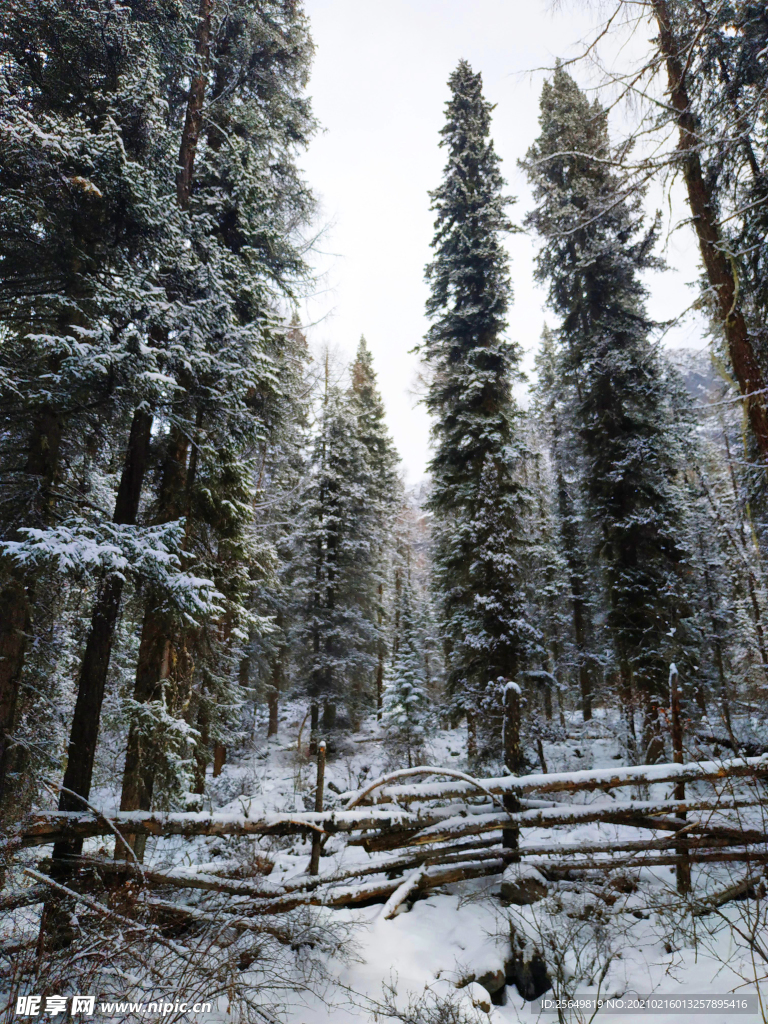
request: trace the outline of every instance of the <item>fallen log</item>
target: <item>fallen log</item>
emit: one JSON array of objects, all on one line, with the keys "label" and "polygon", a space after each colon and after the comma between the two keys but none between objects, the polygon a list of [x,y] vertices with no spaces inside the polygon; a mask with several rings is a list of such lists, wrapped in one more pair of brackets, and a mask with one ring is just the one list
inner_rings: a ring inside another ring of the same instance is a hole
[{"label": "fallen log", "polygon": [[[535,774],[517,777],[507,776],[456,783],[441,782],[391,786],[381,785],[372,803],[395,801],[406,804],[415,801],[443,800],[469,796],[480,788],[492,795],[536,793],[576,792],[594,790],[608,790],[626,786],[673,782],[724,781],[733,778],[758,778],[768,776],[768,753],[757,757],[684,764],[675,763],[577,771],[568,773]],[[361,799],[363,794],[372,794],[378,784],[378,780],[365,789],[341,794],[351,807],[351,801]],[[433,768],[406,770],[411,774],[440,771]]]},{"label": "fallen log", "polygon": [[[598,821],[652,829],[670,827],[657,823],[653,815],[686,811],[724,811],[759,805],[762,801],[758,795],[717,800],[687,799],[683,801],[608,803],[599,803],[563,809],[559,808],[531,809],[500,815],[489,814],[456,818],[432,824],[407,837],[398,830],[382,830],[374,835],[366,835],[350,840],[350,845],[361,845],[370,852],[393,848],[441,842],[505,828],[515,823],[522,828],[574,825]],[[672,827],[675,832],[687,826],[687,821],[678,819]],[[698,831],[711,827],[696,823],[691,831]]]},{"label": "fallen log", "polygon": [[[116,874],[143,879],[147,884],[214,892],[263,900],[286,897],[294,893],[308,892],[322,887],[374,874],[396,874],[417,869],[425,864],[448,866],[466,861],[494,859],[504,855],[500,833],[492,838],[473,842],[415,849],[406,856],[383,858],[324,876],[300,876],[281,885],[257,886],[248,881],[201,873],[190,874],[162,871],[144,866],[140,868],[131,862],[82,857],[68,859],[73,867],[90,868],[106,874]],[[678,833],[672,836],[647,840],[630,840],[601,843],[549,843],[524,846],[519,849],[519,856],[526,858],[548,856],[560,857],[575,855],[591,857],[622,852],[646,853],[671,849],[681,840]],[[768,842],[768,833],[746,838],[694,836],[686,829],[689,847],[693,850],[753,845]]]},{"label": "fallen log", "polygon": [[291,835],[312,832],[330,834],[375,828],[421,828],[424,824],[439,821],[442,814],[416,814],[407,811],[367,808],[360,811],[306,812],[288,815],[272,814],[253,819],[245,815],[193,813],[153,813],[142,811],[120,812],[110,817],[95,818],[86,813],[54,811],[29,815],[19,838],[21,846],[27,847],[74,839],[114,834],[115,830],[126,833],[157,836],[201,836]]}]

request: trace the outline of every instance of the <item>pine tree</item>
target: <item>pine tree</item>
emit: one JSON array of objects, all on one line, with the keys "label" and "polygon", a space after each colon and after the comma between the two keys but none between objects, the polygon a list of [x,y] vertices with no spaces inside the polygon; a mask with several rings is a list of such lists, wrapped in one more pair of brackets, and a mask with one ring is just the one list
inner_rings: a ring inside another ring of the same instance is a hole
[{"label": "pine tree", "polygon": [[659,359],[649,337],[653,326],[645,312],[641,271],[658,263],[651,254],[656,231],[643,231],[640,194],[627,198],[627,187],[613,167],[606,112],[595,102],[591,104],[562,67],[542,91],[539,137],[524,161],[539,205],[528,219],[544,240],[537,262],[537,277],[549,285],[549,303],[562,320],[557,335],[563,352],[561,366],[574,406],[572,413],[583,453],[581,466],[588,509],[598,535],[608,599],[608,626],[626,704],[636,686],[645,707],[644,758],[657,756],[654,703],[665,691],[669,661],[686,661],[686,618],[690,615],[683,510],[678,480],[683,461],[679,438],[670,420],[669,393]]},{"label": "pine tree", "polygon": [[[185,388],[170,418],[154,515],[160,522],[184,518],[183,564],[198,571],[205,567],[223,601],[218,615],[188,631],[185,609],[161,592],[147,592],[134,696],[137,704],[152,700],[166,679],[192,696],[181,703],[198,734],[194,790],[202,792],[211,743],[223,753],[227,711],[238,703],[230,686],[242,657],[250,589],[247,565],[257,574],[268,569],[248,536],[257,477],[255,451],[267,444],[285,402],[276,385],[285,346],[285,331],[279,321],[278,306],[282,298],[293,298],[297,280],[305,273],[296,235],[312,210],[312,199],[297,171],[295,157],[315,127],[303,93],[311,47],[302,10],[293,2],[274,2],[258,8],[244,0],[230,6],[211,23],[211,5],[201,4],[194,56],[195,68],[215,63],[215,76],[195,78],[183,104],[177,99],[172,120],[182,127],[177,186],[194,253],[201,258],[201,268],[190,282],[189,302],[203,302],[196,327],[202,336],[204,357],[184,381]],[[149,779],[159,751],[142,753],[130,738],[121,805],[124,811],[149,807],[153,787],[141,781],[140,763],[145,760]]]},{"label": "pine tree", "polygon": [[384,671],[386,655],[385,593],[388,557],[390,552],[393,516],[401,490],[397,469],[399,458],[386,426],[384,405],[378,390],[372,357],[364,337],[361,338],[356,356],[351,368],[351,403],[357,419],[359,437],[366,450],[372,477],[371,499],[376,507],[376,533],[374,541],[377,604],[375,613],[378,632],[375,693],[377,710],[382,709]]},{"label": "pine tree", "polygon": [[[0,92],[5,126],[0,142],[0,313],[4,326],[0,356],[3,426],[0,438],[3,485],[2,537],[13,557],[3,561],[0,604],[13,614],[0,616],[0,728],[6,736],[18,722],[18,695],[32,619],[40,628],[46,589],[63,587],[60,573],[50,573],[64,542],[76,540],[84,552],[102,542],[101,563],[135,522],[151,427],[150,409],[161,398],[172,370],[158,341],[159,331],[178,316],[178,307],[157,277],[157,269],[183,257],[183,248],[162,187],[162,169],[171,155],[163,150],[164,108],[157,100],[165,49],[172,49],[179,31],[179,11],[172,5],[111,5],[94,0],[76,8],[51,2],[34,5],[12,2],[2,9]],[[98,621],[111,636],[122,583],[110,573],[103,583],[108,614]],[[0,769],[0,788],[10,766],[5,740]],[[114,485],[114,451],[126,457]],[[34,543],[20,531],[37,528]],[[50,673],[39,665],[43,681]]]},{"label": "pine tree", "polygon": [[425,672],[425,661],[415,595],[411,577],[410,559],[406,556],[395,597],[394,620],[397,632],[393,638],[393,659],[383,698],[383,721],[394,750],[397,760],[404,759],[409,767],[422,763],[428,702]]},{"label": "pine tree", "polygon": [[449,152],[442,185],[431,194],[435,220],[434,258],[425,272],[431,291],[426,310],[432,323],[422,348],[433,373],[426,403],[433,416],[434,455],[429,466],[434,480],[428,504],[436,518],[435,578],[441,604],[449,689],[456,707],[472,715],[483,689],[498,678],[515,679],[525,668],[537,635],[525,616],[520,556],[523,545],[522,520],[529,502],[518,471],[527,454],[520,436],[519,415],[511,395],[512,378],[517,374],[518,348],[503,339],[511,293],[507,256],[500,237],[510,229],[498,157],[489,136],[491,105],[483,98],[481,76],[462,60],[449,79],[450,94],[441,144]]},{"label": "pine tree", "polygon": [[332,368],[326,354],[324,372],[325,380],[318,425],[309,458],[310,476],[302,500],[297,526],[292,542],[295,549],[295,573],[291,583],[297,599],[296,620],[291,639],[312,707],[312,734],[316,740],[321,704],[323,708],[322,727],[327,730],[335,728],[338,703],[343,700],[354,715],[359,696],[354,689],[358,679],[373,670],[378,633],[375,614],[377,592],[375,533],[378,508],[373,498],[374,483],[366,448],[358,434],[358,422],[349,397],[330,378]]}]

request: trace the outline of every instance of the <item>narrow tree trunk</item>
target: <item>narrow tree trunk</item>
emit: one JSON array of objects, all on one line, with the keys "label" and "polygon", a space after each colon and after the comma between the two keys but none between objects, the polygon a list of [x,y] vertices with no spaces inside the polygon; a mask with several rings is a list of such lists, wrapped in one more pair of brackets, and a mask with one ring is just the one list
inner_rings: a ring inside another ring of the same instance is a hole
[{"label": "narrow tree trunk", "polygon": [[622,662],[619,667],[619,692],[627,730],[627,742],[631,759],[637,764],[637,736],[635,724],[635,705],[632,678],[632,669],[626,662]]},{"label": "narrow tree trunk", "polygon": [[319,706],[316,700],[313,699],[310,706],[310,733],[309,754],[313,757],[317,752],[318,735],[319,721]]},{"label": "narrow tree trunk", "polygon": [[21,676],[31,623],[31,611],[28,589],[20,575],[11,568],[6,581],[0,593],[0,824],[14,815],[8,777],[15,759],[12,736],[15,726]]},{"label": "narrow tree trunk", "polygon": [[[670,711],[673,754],[673,761],[680,764],[684,763],[683,748],[683,731],[677,668],[673,665],[670,670]],[[687,840],[681,839],[676,848],[681,859],[676,868],[677,889],[679,893],[685,894],[691,891],[691,872]],[[675,784],[673,795],[676,800],[685,800],[685,782],[680,781]],[[686,812],[681,812],[681,818],[686,819]]]},{"label": "narrow tree trunk", "polygon": [[[102,582],[97,595],[78,681],[78,691],[70,733],[67,762],[58,808],[63,811],[82,811],[90,792],[102,706],[116,622],[122,597],[123,579],[116,575],[110,575]],[[116,524],[135,525],[148,458],[152,416],[144,410],[137,410],[134,415],[117,495],[113,520]],[[68,945],[73,940],[69,909],[58,901],[46,902],[42,915],[39,941],[41,949],[47,944],[54,948]],[[82,852],[83,839],[75,839],[54,843],[52,876],[65,878],[71,869],[62,861]]]},{"label": "narrow tree trunk", "polygon": [[[326,744],[324,740],[318,745],[317,764],[317,772],[314,809],[317,814],[323,811],[324,797],[324,784],[326,749]],[[322,845],[322,835],[316,831],[312,838],[312,849],[308,874],[317,875],[319,871],[319,862]]]},{"label": "narrow tree trunk", "polygon": [[[164,682],[170,678],[176,657],[176,647],[173,641],[173,628],[158,596],[149,594],[143,620],[133,697],[137,703],[143,704],[161,699]],[[130,726],[125,759],[120,807],[121,811],[150,810],[153,796],[155,767],[151,753],[152,742],[143,737],[135,720]],[[189,444],[187,435],[177,426],[172,432],[165,460],[158,504],[162,521],[171,521],[179,517],[184,509],[184,497],[187,480],[186,460]],[[135,837],[125,837],[138,855],[144,854],[136,845]],[[122,844],[118,842],[115,853],[119,858],[127,855]]]},{"label": "narrow tree trunk", "polygon": [[[592,682],[587,656],[587,611],[584,590],[584,565],[578,550],[578,539],[573,522],[573,509],[564,474],[558,464],[556,476],[557,495],[564,552],[569,575],[574,636],[578,659],[580,695],[581,708],[584,722],[592,719]],[[555,451],[559,437],[559,428],[555,424]]]},{"label": "narrow tree trunk", "polygon": [[278,714],[279,708],[279,690],[275,684],[273,674],[273,683],[268,696],[268,737],[277,736],[279,720]]},{"label": "narrow tree trunk", "polygon": [[202,125],[206,86],[210,63],[211,19],[213,0],[200,0],[199,15],[196,44],[196,53],[198,60],[198,69],[191,81],[179,155],[179,171],[177,179],[177,199],[180,207],[183,211],[189,207],[192,188],[194,164]]},{"label": "narrow tree trunk", "polygon": [[[268,725],[268,738],[277,735],[279,722],[278,714],[279,710],[279,701],[282,688],[285,651],[285,646],[282,642],[275,655],[272,667],[272,677],[267,699],[269,716]],[[278,611],[276,618],[276,625],[282,634],[284,624],[284,616],[282,611]]]},{"label": "narrow tree trunk", "polygon": [[[77,698],[70,733],[67,764],[62,787],[73,792],[62,791],[59,803],[60,811],[83,810],[83,804],[74,793],[87,799],[89,795],[103,699],[116,621],[119,610],[123,586],[123,579],[115,574],[106,578],[100,587],[92,615],[92,620],[81,667]],[[113,517],[115,524],[130,525],[135,524],[138,511],[143,480],[147,465],[152,418],[147,412],[138,409],[134,415]],[[77,854],[81,851],[65,846],[59,850],[54,849],[54,857]]]},{"label": "narrow tree trunk", "polygon": [[680,141],[680,157],[692,216],[708,281],[716,297],[733,369],[745,400],[751,428],[762,457],[768,460],[768,412],[766,408],[765,384],[740,305],[735,266],[719,229],[716,203],[704,176],[699,153],[700,144],[698,127],[685,79],[686,70],[674,32],[667,0],[652,0],[652,6],[659,29],[659,46],[667,68],[670,99],[676,115]]},{"label": "narrow tree trunk", "polygon": [[470,769],[476,764],[478,754],[477,739],[476,716],[474,711],[469,710],[466,712],[467,730],[467,757]]},{"label": "narrow tree trunk", "polygon": [[[504,693],[504,721],[503,750],[505,767],[514,775],[519,775],[522,762],[520,744],[520,693],[516,683],[508,681]],[[503,844],[508,850],[517,851],[519,846],[519,827],[503,828]],[[516,813],[522,808],[517,794],[506,794],[503,798],[504,809],[509,813]]]}]

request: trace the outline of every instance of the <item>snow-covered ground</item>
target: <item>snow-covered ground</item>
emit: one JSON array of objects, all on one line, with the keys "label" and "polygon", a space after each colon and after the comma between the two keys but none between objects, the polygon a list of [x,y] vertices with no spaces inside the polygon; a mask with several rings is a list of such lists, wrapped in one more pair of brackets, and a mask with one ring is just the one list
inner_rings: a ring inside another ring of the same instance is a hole
[{"label": "snow-covered ground", "polygon": [[[416,1005],[415,1021],[441,1022],[449,1018],[418,1016],[425,1000],[448,999],[469,1017],[453,1016],[449,1021],[480,1020],[494,1023],[559,1020],[556,1011],[538,1013],[511,983],[496,992],[493,1005],[481,979],[493,990],[510,970],[514,942],[525,941],[518,958],[529,959],[535,947],[542,950],[557,993],[562,983],[580,996],[756,996],[755,978],[765,974],[768,964],[755,960],[730,924],[747,931],[766,900],[729,903],[717,914],[693,919],[680,912],[673,868],[660,867],[553,883],[545,900],[525,907],[505,906],[499,898],[500,877],[494,876],[449,885],[400,908],[394,919],[385,919],[381,904],[350,909],[313,908],[323,930],[341,936],[337,954],[326,954],[310,989],[295,979],[277,997],[284,1024],[342,1024],[391,1017],[394,1006]],[[296,741],[305,708],[289,704],[283,713],[278,738],[256,741],[227,764],[218,780],[211,779],[204,809],[258,815],[313,809],[315,768],[306,751],[306,726],[300,751]],[[149,840],[146,859],[149,864],[191,872],[251,874],[256,867],[267,871],[263,884],[279,887],[306,874],[310,852],[309,839],[236,838]],[[386,738],[372,719],[359,732],[340,737],[328,757],[325,792],[332,803],[342,792],[360,788],[393,766]],[[587,727],[573,720],[558,740],[543,744],[548,771],[621,767],[622,756],[610,723],[599,714]],[[649,835],[628,827],[591,824],[525,830],[521,843],[606,842]],[[718,1012],[656,1012],[640,1015],[659,1024],[681,1024],[700,1019],[714,1024],[755,1024],[768,1021],[768,1010],[736,1014],[730,1009]],[[433,731],[428,750],[429,763],[466,770],[466,732],[461,729]],[[370,855],[336,835],[328,842],[321,860],[321,875],[332,875],[369,862]],[[726,867],[692,869],[696,893],[722,888],[745,871],[736,863],[730,872]],[[670,783],[648,786],[641,798],[663,800],[671,795]],[[106,809],[114,805],[116,794],[105,784],[93,800]],[[212,1014],[200,1015],[199,1021],[231,1020],[223,998]],[[560,1018],[566,1021],[590,1021],[592,1012],[570,1010]],[[627,1022],[631,1017],[602,1010],[596,1018],[603,1022]],[[703,782],[695,792],[711,797],[712,788]],[[93,853],[103,847],[103,839],[87,843]],[[586,792],[577,797],[586,803],[597,797]],[[757,923],[757,939],[765,945],[766,937]],[[257,735],[264,736],[263,723],[257,723]]]},{"label": "snow-covered ground", "polygon": [[[562,971],[581,995],[754,996],[758,988],[743,981],[764,972],[722,917],[698,918],[695,950],[692,928],[674,930],[675,879],[673,867],[633,871],[639,888],[623,892],[621,882],[602,886],[599,878],[553,886],[547,900],[527,907],[505,907],[499,899],[499,876],[454,884],[402,908],[394,919],[384,920],[381,904],[362,908],[318,911],[328,925],[347,930],[346,956],[327,961],[328,978],[316,994],[297,991],[283,1005],[287,1024],[337,1024],[368,1019],[386,1000],[387,991],[396,990],[398,1006],[431,992],[486,1011],[493,1022],[532,1021],[537,1015],[511,984],[500,997],[507,1005],[491,1005],[487,991],[472,980],[501,973],[511,955],[511,929],[533,944],[558,948]],[[313,806],[314,765],[295,746],[303,709],[289,707],[281,722],[281,734],[239,762],[228,766],[211,787],[217,809],[248,812],[306,810]],[[390,767],[386,737],[371,719],[358,734],[349,734],[329,756],[326,772],[327,795],[360,787]],[[543,745],[549,771],[619,767],[621,754],[611,731],[598,717],[589,728],[573,721],[565,738]],[[632,828],[589,823],[573,828],[531,829],[522,836],[525,845],[559,840],[601,842],[647,835]],[[268,880],[278,885],[304,874],[310,857],[308,840],[298,840],[286,848],[262,841],[259,845],[275,863]],[[466,770],[466,737],[464,729],[435,731],[429,740],[429,763]],[[766,1013],[700,1012],[642,1014],[660,1024],[704,1019],[712,1024],[734,1020],[746,1024],[766,1020]],[[338,836],[329,843],[321,863],[321,873],[329,875],[370,859],[360,847],[347,847]],[[693,869],[697,891],[725,885],[744,868],[738,864],[733,869]],[[743,930],[745,913],[754,913],[755,900],[724,906],[722,914]],[[227,840],[208,840],[206,860],[215,862],[226,855]],[[645,799],[667,799],[672,792],[668,783],[650,786]],[[190,843],[179,843],[174,860],[192,865]],[[599,1021],[627,1021],[627,1015],[600,1011]],[[592,1014],[570,1011],[563,1020],[589,1020]],[[538,1014],[540,1020],[558,1020],[556,1012]],[[702,784],[702,796],[713,791]],[[198,862],[198,870],[212,867]]]}]

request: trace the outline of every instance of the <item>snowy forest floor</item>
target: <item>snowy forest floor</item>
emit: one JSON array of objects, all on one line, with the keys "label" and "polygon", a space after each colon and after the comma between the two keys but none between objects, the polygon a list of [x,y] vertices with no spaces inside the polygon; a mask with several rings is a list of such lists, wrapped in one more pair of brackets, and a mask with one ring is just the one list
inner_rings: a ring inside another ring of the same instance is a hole
[{"label": "snowy forest floor", "polygon": [[[345,1024],[352,1021],[398,1019],[417,1024],[559,1020],[556,1011],[537,1013],[510,983],[493,997],[473,979],[498,980],[508,973],[515,935],[524,941],[522,957],[541,949],[555,988],[547,995],[571,995],[758,996],[766,967],[738,933],[768,935],[763,899],[728,903],[715,913],[696,917],[676,893],[674,868],[640,868],[552,883],[545,900],[528,906],[504,906],[499,898],[499,875],[446,886],[401,908],[396,917],[385,921],[380,904],[350,909],[312,908],[313,926],[332,937],[323,951],[313,953],[311,970],[267,981],[263,998],[286,1024]],[[305,708],[290,703],[282,710],[279,737],[265,741],[265,722],[256,722],[255,738],[210,783],[204,808],[250,814],[311,810],[316,767],[296,742]],[[145,862],[159,868],[246,876],[263,869],[276,886],[305,873],[310,857],[309,839],[149,839]],[[357,732],[341,736],[329,753],[325,779],[327,797],[362,786],[393,766],[387,738],[372,718]],[[611,717],[599,712],[590,724],[573,719],[559,740],[543,743],[549,772],[617,766],[623,758]],[[593,824],[524,831],[522,845],[545,842],[602,842],[646,836],[635,828]],[[429,739],[427,763],[466,770],[466,730],[435,730]],[[698,899],[743,877],[745,865],[693,865],[694,891]],[[327,844],[320,866],[321,875],[330,875],[370,859],[367,853],[336,836]],[[659,1024],[677,1024],[702,1018],[714,1024],[732,1020],[731,1009],[715,1013],[654,1012],[640,1015]],[[115,806],[118,793],[105,783],[93,802],[105,810]],[[231,1020],[223,997],[211,1014],[200,1014],[200,1021]],[[744,1024],[768,1020],[768,1009],[761,1000],[762,1009],[735,1017]],[[667,798],[672,787],[662,784],[646,787],[644,799]],[[589,1021],[593,1013],[571,1008],[559,1018],[565,1021]],[[600,1011],[598,1021],[626,1021],[628,1016]],[[105,852],[102,840],[90,840],[85,852]],[[711,787],[700,784],[701,795],[712,795]],[[585,794],[578,799],[588,801],[601,794]]]}]

